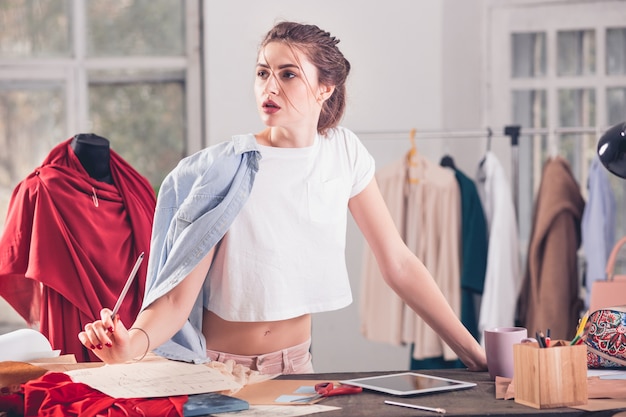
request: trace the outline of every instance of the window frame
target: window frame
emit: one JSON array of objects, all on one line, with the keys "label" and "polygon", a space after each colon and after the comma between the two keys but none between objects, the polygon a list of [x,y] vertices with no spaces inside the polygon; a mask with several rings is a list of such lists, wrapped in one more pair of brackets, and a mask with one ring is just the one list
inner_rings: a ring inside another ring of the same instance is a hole
[{"label": "window frame", "polygon": [[[521,168],[516,172],[510,172],[509,178],[516,183],[513,188],[517,190],[519,233],[523,248],[527,247],[531,229],[533,203],[540,181],[544,160],[538,157],[540,134],[547,135],[548,143],[569,132],[589,133],[598,138],[607,128],[608,115],[606,90],[610,87],[626,87],[626,76],[606,76],[606,29],[626,26],[626,8],[623,1],[593,0],[573,2],[565,0],[546,1],[536,0],[490,0],[486,6],[486,36],[485,49],[486,71],[486,99],[485,117],[492,126],[513,124],[512,103],[512,92],[516,90],[545,89],[547,97],[547,115],[545,128],[533,129],[523,126],[519,144],[520,167],[531,167],[530,172]],[[557,76],[557,35],[559,31],[591,29],[595,30],[596,54],[595,73],[591,75],[571,76]],[[512,33],[544,32],[546,36],[546,54],[547,66],[545,76],[541,78],[512,78],[512,52],[510,42]],[[594,127],[583,126],[564,128],[559,125],[558,100],[559,89],[594,89],[596,118]],[[586,184],[588,165],[581,163],[581,172],[576,173],[582,184]],[[533,139],[534,145],[528,141],[528,132],[533,130],[537,133]],[[584,155],[584,141],[581,137],[579,151]],[[581,184],[581,192],[586,197],[586,187]],[[509,154],[504,153],[503,158],[510,158]]]},{"label": "window frame", "polygon": [[[111,69],[139,70],[156,68],[178,70],[184,72],[185,98],[186,104],[185,115],[186,119],[184,148],[187,155],[205,147],[205,142],[202,124],[203,102],[201,93],[203,89],[202,82],[201,54],[202,40],[200,16],[201,16],[201,0],[184,0],[186,56],[136,57],[86,57],[86,43],[87,33],[85,2],[81,0],[71,0],[71,30],[70,37],[73,47],[71,56],[64,58],[0,58],[0,84],[10,84],[14,82],[25,82],[56,81],[64,83],[66,98],[65,136],[60,141],[79,132],[88,132],[92,131],[89,119],[88,94],[89,85],[88,72],[92,70]],[[113,83],[126,80],[109,79]]]}]

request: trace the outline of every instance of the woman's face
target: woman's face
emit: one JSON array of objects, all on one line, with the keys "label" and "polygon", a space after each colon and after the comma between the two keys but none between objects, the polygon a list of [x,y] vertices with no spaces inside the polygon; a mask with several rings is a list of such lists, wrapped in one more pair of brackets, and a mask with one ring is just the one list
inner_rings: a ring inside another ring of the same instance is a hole
[{"label": "woman's face", "polygon": [[261,50],[256,68],[255,89],[256,102],[261,118],[266,125],[272,127],[291,127],[312,126],[316,128],[327,88],[319,85],[317,68],[309,61],[304,53],[281,42],[271,42]]}]

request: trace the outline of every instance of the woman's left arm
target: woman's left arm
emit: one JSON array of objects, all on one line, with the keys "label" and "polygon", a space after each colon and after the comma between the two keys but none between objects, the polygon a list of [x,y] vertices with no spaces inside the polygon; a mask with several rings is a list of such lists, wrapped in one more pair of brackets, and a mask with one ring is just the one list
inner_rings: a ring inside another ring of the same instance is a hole
[{"label": "woman's left arm", "polygon": [[423,318],[456,353],[470,370],[486,370],[486,357],[483,349],[461,322],[440,290],[430,273],[416,255],[411,252],[402,239],[391,216],[374,177],[364,190],[349,200],[349,208],[351,213],[372,251],[386,283],[419,315]]}]

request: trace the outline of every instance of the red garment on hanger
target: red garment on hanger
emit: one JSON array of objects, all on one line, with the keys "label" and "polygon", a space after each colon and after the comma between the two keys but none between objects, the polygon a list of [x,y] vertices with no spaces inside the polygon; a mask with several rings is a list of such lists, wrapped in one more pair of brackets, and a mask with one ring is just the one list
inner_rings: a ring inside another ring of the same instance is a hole
[{"label": "red garment on hanger", "polygon": [[118,399],[111,397],[92,388],[85,384],[72,382],[71,378],[66,374],[62,373],[50,372],[39,378],[28,382],[23,385],[24,393],[24,417],[32,417],[43,416],[50,417],[65,417],[69,416],[92,417],[147,417],[151,416],[176,417],[183,417],[183,407],[188,398],[186,395],[157,398],[140,398]]},{"label": "red garment on hanger", "polygon": [[[111,149],[110,154],[110,167],[113,184],[98,181],[90,177],[71,148],[69,139],[53,148],[42,164],[23,180],[13,191],[0,244],[0,295],[31,325],[39,324],[40,330],[48,339],[54,349],[60,349],[62,354],[75,354],[78,362],[98,360],[90,351],[82,346],[77,337],[85,324],[99,318],[101,307],[113,307],[138,256],[142,251],[148,256],[156,198],[150,183]],[[121,320],[127,325],[132,323],[139,311],[144,293],[147,262],[143,263],[119,312]]]}]

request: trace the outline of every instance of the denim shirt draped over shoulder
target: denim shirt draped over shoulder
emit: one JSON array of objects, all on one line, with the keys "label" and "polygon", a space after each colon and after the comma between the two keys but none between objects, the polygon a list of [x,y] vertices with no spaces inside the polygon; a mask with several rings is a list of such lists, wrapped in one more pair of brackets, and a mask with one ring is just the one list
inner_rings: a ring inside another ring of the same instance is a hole
[{"label": "denim shirt draped over shoulder", "polygon": [[[181,282],[223,237],[249,196],[259,164],[260,154],[253,134],[235,136],[230,140],[204,149],[180,161],[164,180],[160,189],[155,212],[145,294],[142,311]],[[205,288],[199,295],[184,326],[168,341],[154,350],[157,354],[172,359],[198,363],[207,362],[205,338],[202,333],[202,322],[204,294],[209,285],[205,282]]]}]

